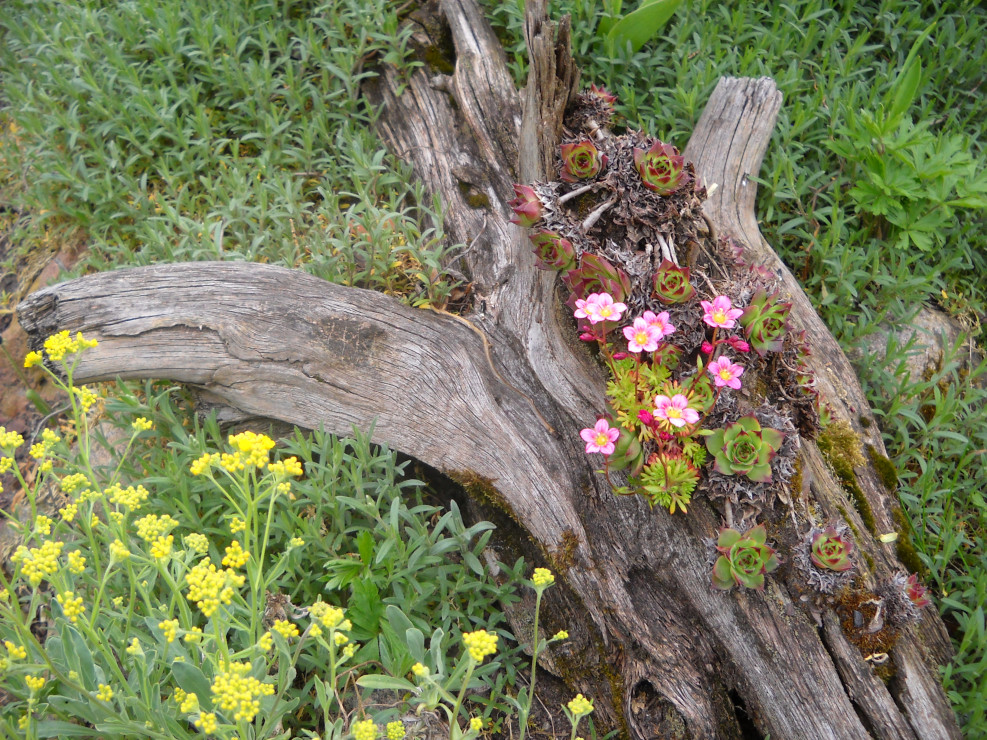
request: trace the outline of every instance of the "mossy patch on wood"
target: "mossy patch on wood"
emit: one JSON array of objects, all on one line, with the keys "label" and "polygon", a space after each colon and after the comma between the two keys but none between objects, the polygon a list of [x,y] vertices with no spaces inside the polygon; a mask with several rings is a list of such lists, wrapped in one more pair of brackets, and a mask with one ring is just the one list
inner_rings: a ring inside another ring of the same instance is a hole
[{"label": "mossy patch on wood", "polygon": [[878,534],[874,514],[866,495],[859,485],[853,468],[867,463],[861,451],[861,442],[859,437],[845,420],[840,420],[829,425],[817,441],[820,450],[826,458],[844,489],[848,492],[866,528],[874,535]]},{"label": "mossy patch on wood", "polygon": [[889,493],[893,493],[897,490],[898,482],[898,477],[896,468],[889,458],[879,453],[873,445],[867,444],[864,448],[882,483]]},{"label": "mossy patch on wood", "polygon": [[458,186],[460,191],[467,204],[472,208],[489,208],[491,204],[490,198],[484,193],[471,184],[459,179]]},{"label": "mossy patch on wood", "polygon": [[910,534],[909,523],[901,506],[892,507],[891,513],[897,529],[898,537],[895,543],[897,558],[911,573],[919,573],[923,578],[927,576],[928,571],[919,557]]}]

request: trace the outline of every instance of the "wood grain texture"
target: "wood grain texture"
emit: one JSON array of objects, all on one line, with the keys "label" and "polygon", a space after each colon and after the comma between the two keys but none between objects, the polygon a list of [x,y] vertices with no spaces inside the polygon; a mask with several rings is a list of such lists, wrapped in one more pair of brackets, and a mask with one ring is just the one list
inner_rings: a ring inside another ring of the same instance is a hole
[{"label": "wood grain texture", "polygon": [[[686,517],[650,509],[640,497],[616,498],[583,451],[578,434],[604,407],[604,375],[558,299],[555,275],[537,271],[523,231],[508,223],[511,182],[548,177],[566,104],[579,78],[569,53],[569,24],[549,21],[543,0],[530,3],[525,31],[532,53],[531,76],[520,98],[510,84],[500,47],[477,7],[468,0],[442,0],[433,13],[419,17],[415,43],[427,48],[448,32],[455,48],[455,73],[446,76],[422,68],[406,81],[387,68],[365,89],[370,104],[379,107],[379,134],[447,206],[446,228],[452,240],[474,245],[457,264],[472,278],[477,309],[464,320],[408,308],[385,296],[330,284],[297,272],[264,265],[204,263],[131,269],[82,278],[40,291],[20,305],[20,319],[37,342],[58,329],[80,330],[101,341],[76,370],[79,382],[120,377],[158,377],[190,383],[251,414],[346,434],[354,425],[374,428],[373,439],[410,454],[461,482],[479,514],[497,519],[496,545],[506,560],[519,553],[558,572],[558,586],[546,593],[545,628],[569,630],[572,639],[552,650],[552,660],[573,689],[596,698],[596,723],[635,738],[740,738],[739,705],[761,731],[777,738],[960,737],[925,644],[911,633],[895,650],[901,678],[885,689],[859,654],[819,630],[783,577],[771,578],[764,593],[713,591],[706,543],[722,523],[716,510],[698,496]],[[765,81],[727,81],[710,102],[688,150],[706,168],[704,175],[722,186],[709,212],[719,229],[733,228],[744,242],[755,241],[772,257],[753,220],[753,186],[741,174],[758,170],[781,99]],[[808,486],[828,514],[846,497],[813,445],[806,445],[803,463]],[[806,301],[792,310],[796,321],[810,327],[814,343],[833,341]],[[840,369],[831,380],[836,398],[857,398],[856,379]],[[892,551],[869,541],[882,574],[899,567]],[[931,612],[922,625],[938,642],[942,625]],[[888,493],[867,489],[881,507]],[[704,147],[727,143],[708,158]],[[853,400],[836,410],[845,417]]]}]

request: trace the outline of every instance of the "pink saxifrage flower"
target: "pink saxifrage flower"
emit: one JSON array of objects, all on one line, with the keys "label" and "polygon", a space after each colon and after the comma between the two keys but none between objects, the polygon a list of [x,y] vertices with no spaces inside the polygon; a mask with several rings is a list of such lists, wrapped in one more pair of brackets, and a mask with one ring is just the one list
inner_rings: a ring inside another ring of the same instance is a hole
[{"label": "pink saxifrage flower", "polygon": [[698,411],[689,407],[689,399],[683,394],[676,394],[670,398],[659,394],[654,397],[655,408],[654,417],[668,422],[675,427],[681,427],[698,422],[700,418]]},{"label": "pink saxifrage flower", "polygon": [[574,316],[578,318],[588,318],[592,325],[603,321],[618,321],[627,307],[624,303],[615,302],[609,293],[592,293],[585,300],[577,298]]},{"label": "pink saxifrage flower", "polygon": [[610,427],[608,423],[605,419],[599,419],[593,428],[586,428],[580,431],[581,438],[586,442],[585,453],[590,454],[599,452],[604,455],[609,455],[613,453],[615,449],[615,443],[620,435],[619,429]]},{"label": "pink saxifrage flower", "polygon": [[744,367],[739,364],[734,364],[730,359],[725,356],[721,356],[708,365],[708,371],[712,375],[715,387],[722,387],[726,386],[736,390],[741,388],[740,376],[744,371]]},{"label": "pink saxifrage flower", "polygon": [[669,312],[664,311],[656,315],[650,311],[644,311],[643,318],[645,322],[659,331],[662,339],[674,333],[676,329],[673,325],[669,323]]},{"label": "pink saxifrage flower", "polygon": [[635,319],[633,325],[624,327],[623,333],[628,342],[628,351],[635,353],[656,351],[662,338],[661,330],[646,322],[645,318],[640,317]]},{"label": "pink saxifrage flower", "polygon": [[704,311],[703,321],[710,326],[727,329],[732,328],[736,325],[736,320],[744,313],[742,309],[732,308],[732,304],[729,297],[721,295],[716,297],[712,302],[706,301],[701,301],[701,305]]}]

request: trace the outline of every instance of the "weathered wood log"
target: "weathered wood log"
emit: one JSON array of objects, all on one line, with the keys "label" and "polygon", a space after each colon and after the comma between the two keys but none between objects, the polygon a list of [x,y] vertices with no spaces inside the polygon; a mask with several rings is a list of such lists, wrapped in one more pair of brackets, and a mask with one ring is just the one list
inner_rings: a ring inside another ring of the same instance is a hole
[{"label": "weathered wood log", "polygon": [[[452,77],[432,77],[423,69],[406,81],[387,68],[364,92],[380,108],[379,132],[447,206],[450,238],[474,245],[461,260],[473,283],[477,309],[465,318],[409,308],[383,295],[337,286],[295,271],[264,265],[221,263],[166,265],[92,275],[37,292],[19,306],[20,321],[36,342],[61,329],[79,330],[100,340],[75,371],[80,382],[127,378],[163,378],[196,385],[245,413],[342,434],[374,424],[374,438],[447,474],[498,518],[503,548],[516,548],[556,569],[561,587],[548,591],[547,630],[567,628],[572,638],[552,655],[552,663],[573,689],[596,698],[596,722],[635,738],[740,738],[739,713],[775,738],[954,738],[960,734],[937,677],[936,664],[949,659],[949,642],[933,610],[891,650],[896,675],[886,686],[828,613],[821,629],[801,607],[790,577],[771,578],[764,593],[712,590],[705,542],[721,525],[720,514],[699,495],[686,516],[650,509],[639,497],[616,497],[583,452],[577,433],[603,409],[604,371],[576,336],[575,325],[560,303],[555,274],[536,271],[523,232],[508,222],[511,182],[548,178],[564,110],[579,77],[568,50],[568,25],[548,22],[543,2],[530,2],[526,33],[533,62],[522,105],[507,73],[501,48],[478,8],[469,0],[442,0],[437,12],[421,14],[417,44],[432,45],[447,31],[456,49]],[[759,259],[785,271],[761,237],[753,215],[754,184],[745,178],[759,167],[781,98],[770,81],[731,80],[718,87],[688,149],[706,180],[720,185],[707,211],[720,231],[731,230]],[[817,351],[811,360],[836,417],[854,422],[869,411],[848,363],[787,271],[785,288],[796,302],[792,321],[808,329]],[[869,582],[900,569],[892,546],[877,541],[854,510],[813,442],[802,446],[803,488],[829,517],[846,513],[873,562],[866,575]],[[880,533],[892,531],[894,499],[867,466],[855,471]],[[878,452],[883,451],[877,432],[862,430]]]}]

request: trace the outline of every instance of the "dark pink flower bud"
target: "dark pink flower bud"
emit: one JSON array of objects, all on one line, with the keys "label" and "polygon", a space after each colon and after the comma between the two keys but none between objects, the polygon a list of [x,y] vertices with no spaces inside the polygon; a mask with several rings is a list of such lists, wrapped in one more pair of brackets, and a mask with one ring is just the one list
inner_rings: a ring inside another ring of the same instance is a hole
[{"label": "dark pink flower bud", "polygon": [[627,352],[618,352],[613,354],[613,359],[616,361],[622,360],[628,357],[629,356]]},{"label": "dark pink flower bud", "polygon": [[581,341],[588,342],[596,341],[597,337],[593,334],[589,332],[585,332],[579,336]]},{"label": "dark pink flower bud", "polygon": [[573,182],[594,177],[606,166],[608,158],[600,152],[589,139],[576,143],[563,144],[560,148],[563,165],[560,178],[567,182]]},{"label": "dark pink flower bud", "polygon": [[648,411],[643,409],[638,412],[638,418],[641,423],[648,427],[652,427],[655,422],[653,415]]},{"label": "dark pink flower bud", "polygon": [[663,441],[671,441],[674,436],[669,433],[662,430],[659,434],[659,438]]},{"label": "dark pink flower bud", "polygon": [[544,211],[543,205],[534,189],[526,185],[514,184],[514,190],[517,197],[508,203],[516,215],[510,221],[525,228],[531,227],[541,219]]},{"label": "dark pink flower bud", "polygon": [[750,345],[745,341],[735,336],[732,336],[727,339],[727,342],[734,350],[745,353],[750,351]]},{"label": "dark pink flower bud", "polygon": [[708,341],[704,341],[701,345],[701,351],[706,354],[711,354],[714,348],[712,344]]}]

